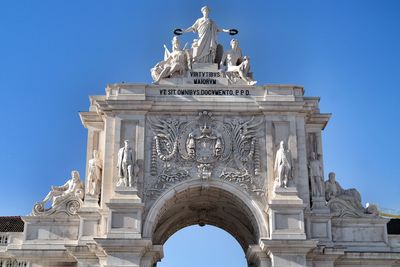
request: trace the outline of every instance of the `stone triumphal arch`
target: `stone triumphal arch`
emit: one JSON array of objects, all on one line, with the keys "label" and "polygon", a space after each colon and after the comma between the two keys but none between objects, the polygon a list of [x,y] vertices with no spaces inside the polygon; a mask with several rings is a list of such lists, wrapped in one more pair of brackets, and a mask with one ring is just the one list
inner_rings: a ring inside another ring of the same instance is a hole
[{"label": "stone triumphal arch", "polygon": [[[302,86],[284,85],[257,85],[250,67],[250,57],[243,53],[238,40],[232,39],[229,48],[217,43],[218,34],[237,34],[236,29],[220,29],[209,17],[209,9],[203,7],[203,16],[187,29],[176,29],[171,51],[165,49],[165,57],[151,69],[154,84],[126,83],[107,85],[105,95],[90,97],[89,111],[80,113],[81,122],[88,132],[86,173],[81,178],[77,171],[72,171],[71,176],[64,185],[52,188],[47,196],[35,204],[30,216],[0,218],[8,223],[0,235],[0,266],[154,266],[163,258],[163,243],[176,231],[190,225],[213,225],[228,231],[239,243],[245,252],[249,266],[316,266],[400,266],[400,237],[387,234],[387,219],[380,217],[374,205],[363,206],[357,189],[342,189],[333,172],[325,182],[322,142],[322,133],[331,115],[320,112],[318,97],[305,96]],[[181,48],[179,35],[194,32],[198,36],[189,47]]]}]

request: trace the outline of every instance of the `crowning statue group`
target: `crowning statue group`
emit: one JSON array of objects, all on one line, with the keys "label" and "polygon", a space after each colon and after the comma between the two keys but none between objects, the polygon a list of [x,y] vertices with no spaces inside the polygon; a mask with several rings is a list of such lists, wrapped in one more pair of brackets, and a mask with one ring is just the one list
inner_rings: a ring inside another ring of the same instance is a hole
[{"label": "crowning statue group", "polygon": [[237,30],[231,29],[220,29],[213,20],[209,18],[209,8],[206,6],[201,9],[203,16],[196,20],[194,24],[185,30],[177,29],[174,33],[178,35],[189,32],[193,32],[198,34],[198,38],[193,40],[191,47],[187,49],[186,46],[182,49],[180,47],[180,42],[177,36],[174,36],[172,40],[172,53],[164,46],[165,49],[164,60],[158,63],[151,69],[151,73],[154,83],[158,83],[161,79],[171,77],[183,77],[187,70],[192,69],[194,63],[201,63],[218,64],[220,69],[231,82],[235,83],[237,79],[242,79],[247,85],[253,85],[257,82],[253,80],[250,70],[250,59],[246,56],[242,56],[242,52],[239,46],[238,40],[234,39],[230,42],[231,49],[224,53],[222,45],[217,43],[217,32],[225,32],[233,35],[237,33]]}]

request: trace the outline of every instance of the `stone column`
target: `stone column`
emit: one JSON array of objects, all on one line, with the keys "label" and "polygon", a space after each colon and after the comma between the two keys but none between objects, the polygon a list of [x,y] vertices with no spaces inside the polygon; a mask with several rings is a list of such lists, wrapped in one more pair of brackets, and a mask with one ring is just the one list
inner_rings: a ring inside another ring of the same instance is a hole
[{"label": "stone column", "polygon": [[101,208],[104,208],[105,203],[109,201],[113,197],[114,181],[114,172],[113,168],[115,167],[114,160],[116,151],[118,151],[120,139],[119,138],[119,129],[120,121],[113,117],[107,116],[105,120],[105,136],[103,168],[102,186],[101,190],[102,194],[101,201]]},{"label": "stone column", "polygon": [[306,206],[309,210],[310,206],[309,180],[308,175],[307,158],[306,143],[305,126],[304,117],[297,116],[296,119],[296,125],[297,147],[297,168],[298,172],[296,177],[294,177],[295,181],[296,187],[299,193],[299,196],[307,206]]},{"label": "stone column", "polygon": [[267,191],[267,195],[269,198],[272,196],[272,192],[275,178],[274,175],[274,148],[273,127],[273,123],[270,119],[269,121],[265,115],[266,123],[265,122],[266,130],[266,137],[265,144],[266,142],[265,150],[267,154],[267,158],[266,162],[267,168],[267,178],[264,183],[264,188],[267,188],[268,192]]}]

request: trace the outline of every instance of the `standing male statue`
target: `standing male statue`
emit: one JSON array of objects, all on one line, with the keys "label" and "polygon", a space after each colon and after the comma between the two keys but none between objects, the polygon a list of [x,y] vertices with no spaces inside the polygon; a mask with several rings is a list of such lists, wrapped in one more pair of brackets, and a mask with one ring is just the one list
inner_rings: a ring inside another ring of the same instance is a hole
[{"label": "standing male statue", "polygon": [[311,182],[312,196],[319,197],[325,196],[324,195],[324,187],[325,187],[323,179],[321,162],[317,159],[315,152],[311,152],[311,158],[309,164],[309,168],[310,178]]},{"label": "standing male statue", "polygon": [[93,158],[89,160],[88,165],[88,178],[87,176],[88,183],[88,187],[87,192],[89,195],[98,196],[100,193],[101,182],[102,176],[101,178],[102,166],[102,160],[99,158],[97,150],[93,150]]},{"label": "standing male statue", "polygon": [[276,179],[279,183],[279,186],[282,187],[287,188],[288,186],[288,182],[292,177],[292,163],[291,154],[289,150],[285,148],[285,144],[284,141],[280,141],[280,146],[276,154],[275,160],[274,169],[276,175]]},{"label": "standing male statue", "polygon": [[132,187],[135,181],[133,181],[133,174],[134,162],[133,149],[131,148],[128,140],[124,140],[124,147],[120,148],[118,152],[118,160],[117,167],[119,171],[119,180],[116,185],[118,187],[124,186],[125,187]]},{"label": "standing male statue", "polygon": [[184,30],[184,32],[194,32],[198,34],[196,45],[196,49],[193,50],[193,61],[203,63],[214,63],[215,58],[217,49],[217,32],[223,32],[230,33],[230,30],[224,29],[220,29],[213,20],[209,18],[209,13],[210,9],[206,6],[201,8],[201,10],[203,17],[197,19],[195,23],[190,27]]}]

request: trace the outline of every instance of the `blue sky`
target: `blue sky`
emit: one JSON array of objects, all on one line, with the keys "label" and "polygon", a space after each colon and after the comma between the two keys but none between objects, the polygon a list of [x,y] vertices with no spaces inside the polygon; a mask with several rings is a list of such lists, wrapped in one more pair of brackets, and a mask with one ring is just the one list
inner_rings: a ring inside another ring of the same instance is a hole
[{"label": "blue sky", "polygon": [[[339,182],[346,188],[355,187],[360,191],[364,203],[371,202],[387,208],[400,209],[398,155],[400,151],[399,124],[400,31],[400,2],[395,0],[378,1],[358,0],[331,0],[219,1],[105,1],[97,0],[75,1],[29,1],[5,0],[0,2],[0,79],[2,102],[2,125],[0,135],[0,176],[2,192],[0,196],[0,215],[24,215],[29,213],[33,204],[44,197],[51,185],[63,184],[73,168],[85,172],[86,131],[81,125],[78,112],[88,110],[88,95],[102,95],[107,83],[126,82],[151,82],[149,70],[163,55],[163,44],[170,45],[173,29],[189,27],[200,15],[200,8],[207,3],[211,8],[210,15],[220,27],[240,29],[237,37],[245,55],[251,56],[254,75],[259,84],[296,84],[305,86],[306,96],[321,96],[320,111],[334,114],[323,134],[325,173],[335,170]],[[227,47],[230,36],[220,34],[220,42]],[[194,35],[186,34],[182,43],[193,39]]]}]

